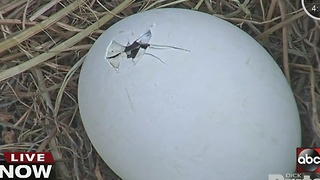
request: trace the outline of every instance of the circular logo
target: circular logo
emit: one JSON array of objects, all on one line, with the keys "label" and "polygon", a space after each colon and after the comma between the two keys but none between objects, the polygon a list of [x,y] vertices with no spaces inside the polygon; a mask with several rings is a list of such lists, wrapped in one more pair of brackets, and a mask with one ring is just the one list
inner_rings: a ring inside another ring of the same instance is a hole
[{"label": "circular logo", "polygon": [[319,20],[320,20],[320,1],[318,0],[301,0],[301,3],[304,10],[308,16],[314,19]]},{"label": "circular logo", "polygon": [[313,172],[318,169],[320,162],[320,158],[318,152],[312,149],[304,149],[304,150],[300,152],[298,156],[297,163],[299,164],[300,168],[304,170],[306,172]]}]

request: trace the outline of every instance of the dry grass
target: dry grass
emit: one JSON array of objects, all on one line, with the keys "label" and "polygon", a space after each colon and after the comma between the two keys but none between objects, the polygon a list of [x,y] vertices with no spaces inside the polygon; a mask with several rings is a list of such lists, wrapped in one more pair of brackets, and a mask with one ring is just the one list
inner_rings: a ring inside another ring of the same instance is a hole
[{"label": "dry grass", "polygon": [[319,56],[320,48],[319,38],[320,32],[320,23],[309,18],[303,11],[299,0],[243,0],[239,2],[235,0],[196,0],[162,1],[103,0],[0,0],[0,103],[1,151],[39,151],[48,150],[52,152],[57,162],[56,170],[58,179],[118,179],[99,157],[93,148],[85,132],[80,119],[77,101],[77,83],[82,59],[95,41],[108,27],[125,17],[149,9],[167,7],[172,7],[192,9],[214,15],[231,22],[248,33],[264,46],[274,58],[281,68],[291,85],[299,108],[303,129],[303,146],[320,146],[320,126],[318,118],[319,88],[320,60]]}]

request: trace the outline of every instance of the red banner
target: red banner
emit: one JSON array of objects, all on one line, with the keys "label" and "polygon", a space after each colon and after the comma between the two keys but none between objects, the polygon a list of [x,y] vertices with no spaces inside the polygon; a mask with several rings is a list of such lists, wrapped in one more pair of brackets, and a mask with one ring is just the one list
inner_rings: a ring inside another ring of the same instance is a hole
[{"label": "red banner", "polygon": [[3,152],[4,156],[7,163],[12,164],[53,164],[54,162],[53,156],[52,156],[51,152]]}]

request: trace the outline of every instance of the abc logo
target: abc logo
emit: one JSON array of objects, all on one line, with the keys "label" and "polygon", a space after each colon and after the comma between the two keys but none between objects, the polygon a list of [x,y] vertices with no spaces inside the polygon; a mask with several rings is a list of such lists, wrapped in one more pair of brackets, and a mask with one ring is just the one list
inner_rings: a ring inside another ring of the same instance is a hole
[{"label": "abc logo", "polygon": [[305,172],[313,172],[317,170],[319,166],[320,162],[320,158],[319,154],[316,150],[312,149],[304,149],[298,154],[297,161],[298,166]]}]

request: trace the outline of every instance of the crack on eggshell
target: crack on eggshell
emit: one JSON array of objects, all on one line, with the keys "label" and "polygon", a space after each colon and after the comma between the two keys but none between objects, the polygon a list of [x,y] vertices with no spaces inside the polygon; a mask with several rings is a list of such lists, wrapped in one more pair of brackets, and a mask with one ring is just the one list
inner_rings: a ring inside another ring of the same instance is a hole
[{"label": "crack on eggshell", "polygon": [[135,112],[135,109],[132,101],[130,95],[128,91],[128,88],[125,88],[125,89],[127,96],[127,97],[129,101],[130,106],[133,112],[134,110]]},{"label": "crack on eggshell", "polygon": [[[159,45],[151,44],[149,43],[151,39],[152,35],[151,28],[155,26],[155,24],[153,24],[149,29],[138,38],[134,41],[131,43],[128,41],[127,45],[123,45],[118,42],[114,40],[111,41],[108,46],[106,50],[106,53],[105,58],[110,64],[117,72],[121,72],[127,68],[122,68],[121,63],[126,60],[131,59],[132,64],[128,67],[136,65],[143,55],[149,55],[155,58],[161,62],[161,63],[165,64],[167,64],[158,57],[145,51],[149,48],[158,49],[173,49],[185,51],[190,52],[190,50],[185,49],[178,47],[167,45]],[[133,31],[131,34],[133,35]]]}]

